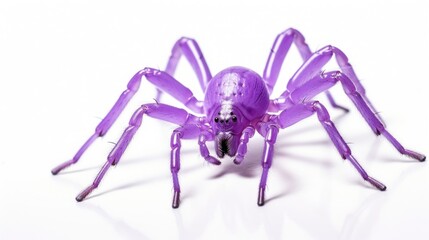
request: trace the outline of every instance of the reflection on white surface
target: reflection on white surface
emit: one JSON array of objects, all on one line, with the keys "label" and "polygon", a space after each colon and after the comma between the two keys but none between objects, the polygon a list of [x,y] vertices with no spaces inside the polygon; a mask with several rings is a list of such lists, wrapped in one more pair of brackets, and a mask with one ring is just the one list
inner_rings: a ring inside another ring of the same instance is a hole
[{"label": "reflection on white surface", "polygon": [[[370,98],[386,122],[391,133],[410,149],[429,154],[427,145],[429,113],[425,107],[427,88],[423,86],[429,59],[427,9],[421,2],[407,5],[393,1],[388,9],[384,4],[361,1],[349,6],[339,1],[287,3],[249,3],[247,12],[237,3],[200,4],[196,2],[140,3],[66,3],[46,1],[39,3],[13,1],[0,3],[0,66],[2,116],[0,120],[2,155],[0,159],[0,239],[76,239],[81,238],[130,239],[425,239],[428,234],[429,210],[428,165],[402,156],[382,137],[376,138],[339,86],[333,92],[335,99],[352,110],[349,114],[329,108],[332,118],[358,160],[370,175],[387,185],[387,192],[381,192],[364,182],[351,164],[342,160],[315,116],[281,132],[276,147],[274,163],[269,175],[266,206],[260,207],[256,205],[263,141],[258,135],[251,139],[248,155],[240,167],[226,157],[220,167],[208,165],[199,156],[196,141],[183,142],[181,176],[182,202],[178,210],[171,209],[172,187],[169,165],[169,139],[174,126],[147,118],[118,166],[110,169],[100,186],[83,203],[76,203],[74,197],[92,181],[125,126],[134,109],[143,102],[152,102],[153,92],[147,83],[142,83],[142,89],[106,137],[97,141],[78,163],[57,176],[50,175],[50,169],[73,155],[124,89],[129,78],[140,69],[147,66],[161,68],[166,64],[171,45],[181,35],[197,38],[213,74],[228,66],[242,65],[261,72],[276,34],[291,26],[301,30],[312,50],[330,43],[339,47],[348,55]],[[201,98],[197,81],[186,64],[180,64],[177,76]],[[292,51],[278,85],[284,87],[287,79],[299,63],[297,52]],[[223,18],[213,18],[223,12]]]}]

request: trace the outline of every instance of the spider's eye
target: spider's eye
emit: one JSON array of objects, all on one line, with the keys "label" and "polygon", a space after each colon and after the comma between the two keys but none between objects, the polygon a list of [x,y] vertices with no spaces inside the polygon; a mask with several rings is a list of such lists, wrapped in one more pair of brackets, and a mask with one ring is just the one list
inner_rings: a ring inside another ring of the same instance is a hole
[{"label": "spider's eye", "polygon": [[237,117],[236,116],[232,116],[232,120],[233,122],[237,122]]},{"label": "spider's eye", "polygon": [[214,120],[216,123],[219,122],[219,118],[217,117],[215,117]]}]

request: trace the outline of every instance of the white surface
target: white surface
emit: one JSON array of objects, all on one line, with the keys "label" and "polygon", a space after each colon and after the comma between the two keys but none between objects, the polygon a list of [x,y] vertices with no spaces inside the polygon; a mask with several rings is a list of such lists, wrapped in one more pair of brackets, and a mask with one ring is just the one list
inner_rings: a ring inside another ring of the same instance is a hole
[{"label": "white surface", "polygon": [[[91,182],[112,146],[126,125],[130,115],[139,103],[152,101],[153,93],[149,84],[144,83],[135,99],[107,136],[96,142],[79,163],[58,176],[51,176],[50,169],[73,156],[117,98],[132,75],[145,66],[164,68],[174,41],[185,34],[198,40],[213,73],[232,65],[243,65],[261,73],[275,36],[290,26],[302,32],[313,50],[331,44],[339,47],[346,53],[366,88],[368,95],[387,123],[390,131],[407,147],[429,154],[428,139],[427,77],[429,46],[429,7],[422,1],[291,1],[255,3],[251,2],[215,1],[206,4],[195,1],[162,2],[152,1],[122,1],[118,4],[107,1],[1,1],[0,6],[0,143],[2,155],[0,159],[0,239],[216,239],[424,239],[428,236],[429,210],[429,171],[427,163],[419,163],[397,153],[385,139],[375,137],[339,87],[335,88],[334,95],[337,101],[351,108],[352,112],[344,116],[338,111],[328,108],[339,130],[350,144],[354,154],[370,174],[388,186],[387,192],[379,192],[363,182],[349,163],[343,162],[315,117],[309,119],[282,132],[278,141],[274,163],[268,181],[267,204],[262,208],[255,205],[260,172],[259,160],[262,152],[262,139],[258,136],[251,140],[249,153],[242,166],[236,167],[226,158],[220,167],[208,166],[199,156],[196,141],[184,142],[180,177],[182,188],[182,204],[178,210],[171,209],[172,186],[169,169],[169,137],[174,126],[147,118],[118,167],[111,169],[100,186],[87,201],[76,203],[73,197]],[[201,97],[196,80],[187,64],[180,64],[177,77]],[[300,64],[294,48],[278,86],[284,86],[288,77]]]}]

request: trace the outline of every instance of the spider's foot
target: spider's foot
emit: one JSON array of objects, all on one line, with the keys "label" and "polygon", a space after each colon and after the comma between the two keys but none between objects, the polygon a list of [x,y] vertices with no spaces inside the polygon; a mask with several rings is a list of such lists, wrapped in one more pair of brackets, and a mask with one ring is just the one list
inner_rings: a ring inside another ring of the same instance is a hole
[{"label": "spider's foot", "polygon": [[425,161],[426,160],[426,156],[422,154],[418,153],[417,152],[405,149],[403,154],[404,154],[421,162]]},{"label": "spider's foot", "polygon": [[54,168],[51,170],[52,175],[56,175],[63,169],[59,167],[61,166],[58,166]]},{"label": "spider's foot", "polygon": [[240,155],[237,155],[233,161],[233,163],[237,165],[241,164],[242,160],[243,162],[244,157]]},{"label": "spider's foot", "polygon": [[209,156],[205,158],[206,161],[212,164],[216,165],[220,165],[221,163],[221,161],[220,161],[214,157],[210,156]]},{"label": "spider's foot", "polygon": [[96,187],[93,185],[91,185],[84,190],[75,198],[76,200],[76,201],[80,202],[84,200]]},{"label": "spider's foot", "polygon": [[258,203],[257,201],[258,206],[263,206],[265,203],[265,189],[264,187],[260,187],[259,189],[258,196]]},{"label": "spider's foot", "polygon": [[381,191],[384,191],[388,188],[386,186],[377,180],[369,176],[368,175],[368,179],[365,179],[375,187]]},{"label": "spider's foot", "polygon": [[67,167],[68,167],[74,163],[73,160],[68,160],[70,161],[67,161],[59,165],[51,170],[51,173],[54,175],[56,175],[61,171]]},{"label": "spider's foot", "polygon": [[174,192],[172,204],[172,208],[176,209],[177,208],[179,207],[180,203],[180,191],[176,191],[176,189]]}]

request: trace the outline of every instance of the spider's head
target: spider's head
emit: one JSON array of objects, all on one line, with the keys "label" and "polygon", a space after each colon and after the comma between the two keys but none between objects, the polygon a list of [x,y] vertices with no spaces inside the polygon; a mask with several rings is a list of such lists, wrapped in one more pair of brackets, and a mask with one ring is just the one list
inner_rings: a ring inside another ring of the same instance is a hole
[{"label": "spider's head", "polygon": [[245,127],[249,124],[248,121],[241,113],[238,109],[231,105],[223,104],[218,110],[214,112],[211,124],[216,136],[215,137],[215,145],[216,153],[219,158],[223,158],[226,154],[232,157],[236,155],[242,132]]}]

